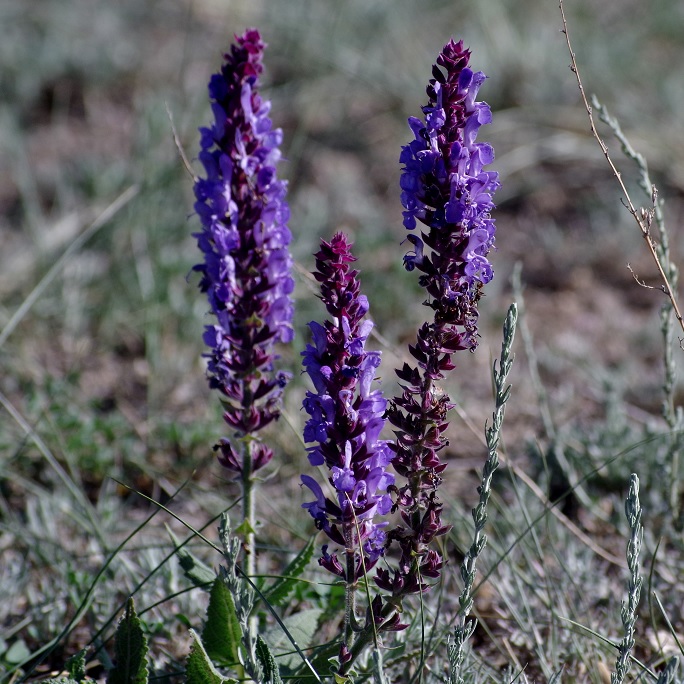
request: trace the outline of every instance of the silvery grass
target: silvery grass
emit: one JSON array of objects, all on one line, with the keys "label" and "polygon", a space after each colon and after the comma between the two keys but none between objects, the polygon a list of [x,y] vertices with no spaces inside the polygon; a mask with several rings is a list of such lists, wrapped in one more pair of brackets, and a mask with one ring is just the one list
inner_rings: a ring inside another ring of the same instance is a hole
[{"label": "silvery grass", "polygon": [[[229,681],[227,673],[234,672],[237,677],[248,676],[255,681],[280,681],[279,668],[265,640],[255,633],[255,624],[250,618],[258,596],[266,604],[275,604],[282,599],[275,597],[280,593],[292,591],[292,587],[277,586],[279,582],[297,578],[306,563],[301,562],[283,572],[283,577],[264,590],[252,585],[251,571],[241,574],[238,559],[241,553],[239,538],[231,534],[224,523],[221,529],[222,552],[226,565],[216,578],[186,555],[182,557],[190,569],[188,573],[199,585],[211,580],[212,592],[205,629],[200,637],[194,637],[193,650],[188,662],[187,677],[190,681]],[[491,489],[491,477],[496,466],[496,450],[505,394],[503,390],[504,359],[503,352],[498,376],[495,369],[496,399],[497,406],[493,424],[487,434],[489,456],[484,470],[480,503],[473,513],[476,529],[476,536],[462,569],[465,586],[461,595],[461,606],[467,608],[461,617],[465,620],[472,604],[471,590],[473,583],[475,561],[484,548],[482,532],[486,518],[486,508]],[[143,681],[149,676],[144,661],[146,648],[140,624],[136,617],[133,605],[128,603],[117,633],[116,662],[110,673],[109,681]],[[342,518],[344,505],[349,491],[355,493],[353,503],[362,505],[363,501],[356,496],[356,486],[361,478],[351,457],[358,455],[358,450],[349,453],[349,459],[331,466],[332,484],[337,493],[346,492],[338,501],[339,510],[331,509],[324,497],[321,503],[316,489],[317,503],[332,517]],[[623,620],[628,635],[620,646],[620,655],[617,670],[624,669],[632,645],[636,605],[632,584],[636,577],[634,568],[630,565],[631,574],[629,599]],[[366,510],[351,515],[355,530],[348,520],[341,523],[347,525],[346,532],[342,537],[347,555],[357,562],[355,543],[360,546],[366,532],[364,525]],[[371,664],[362,662],[364,654],[360,648],[356,654],[349,648],[352,661],[358,657],[359,677],[364,678],[372,672],[377,681],[383,681],[385,674],[379,657],[382,644],[375,639],[372,645],[375,658]],[[241,537],[245,542],[243,558],[249,566],[254,555],[252,538],[255,525],[250,523],[242,528]],[[374,608],[369,600],[366,627],[380,627],[389,616]],[[377,548],[377,525],[370,530],[375,546],[369,547],[367,556],[362,553],[367,549],[358,550],[358,561],[364,574],[368,568],[364,568],[366,557],[373,561]],[[417,572],[421,565],[410,563],[407,568],[401,568],[396,577],[414,577],[422,594],[423,573]],[[70,676],[79,682],[85,675],[82,659],[77,659],[69,665]],[[338,669],[337,680],[347,677],[347,672],[340,672],[346,653],[339,649],[340,653],[329,658]],[[236,464],[245,471],[245,465],[240,466],[234,452],[227,447],[222,452],[223,459],[237,471]],[[462,665],[461,646],[455,649],[454,666],[451,675],[460,679],[458,672]],[[421,533],[415,511],[409,509],[408,522],[413,532]],[[354,564],[354,571],[346,574],[344,580],[348,587],[360,579]],[[426,554],[427,568],[441,570],[441,566],[435,556]],[[294,678],[316,677],[310,663],[302,657],[303,667],[308,667],[309,675],[293,674]],[[347,603],[348,620],[345,631],[354,632],[354,619]],[[437,673],[420,668],[419,678],[440,678]],[[631,550],[630,563],[638,562],[638,549],[630,540]],[[632,513],[639,508],[638,499],[631,488],[630,495]],[[673,678],[675,666],[669,665],[660,678]],[[455,631],[455,641],[462,644],[464,640],[460,624]],[[242,478],[245,500],[250,496],[247,487],[250,478]],[[419,248],[409,259],[409,263],[422,260]],[[638,527],[638,516],[632,515],[629,521],[633,530]],[[357,633],[366,637],[371,630],[364,631],[362,625],[356,625]],[[439,512],[433,498],[428,498],[426,505]],[[509,325],[508,334],[504,336],[504,348],[513,335]],[[355,643],[365,647],[369,645],[369,639],[358,639]],[[249,453],[257,461],[266,451]],[[248,524],[252,514],[248,505],[244,516]],[[427,541],[415,534],[412,540],[421,544]],[[329,677],[328,672],[319,667],[319,677]],[[297,642],[292,638],[292,650],[299,653]],[[319,515],[314,515],[322,527],[326,524]],[[368,390],[361,392],[361,399],[368,399]],[[333,560],[328,561],[324,550],[323,559],[335,568]],[[407,538],[397,535],[399,546]],[[403,494],[414,494],[410,486]],[[326,352],[325,345],[321,343],[321,353]],[[553,675],[553,681],[557,681],[560,675]],[[368,590],[368,581],[362,589]],[[406,681],[401,677],[395,681]],[[251,449],[251,441],[246,448]]]},{"label": "silvery grass", "polygon": [[511,386],[506,384],[513,362],[512,348],[515,334],[517,319],[517,308],[515,304],[509,308],[503,328],[503,339],[498,371],[495,364],[493,368],[495,395],[495,408],[492,418],[492,424],[485,429],[488,454],[483,470],[481,482],[478,488],[479,498],[478,504],[472,513],[475,529],[472,543],[461,566],[461,576],[464,586],[459,598],[459,609],[456,627],[447,647],[450,670],[449,675],[449,684],[463,684],[464,680],[462,673],[463,666],[466,655],[466,645],[476,628],[476,621],[469,618],[473,605],[473,587],[476,576],[476,564],[487,543],[487,537],[484,531],[487,520],[487,510],[492,487],[492,478],[499,465],[499,446],[506,403],[511,395]]},{"label": "silvery grass", "polygon": [[625,512],[630,529],[630,537],[626,554],[629,572],[628,594],[627,599],[622,605],[621,615],[625,634],[618,648],[619,654],[616,662],[615,671],[611,676],[611,684],[622,684],[629,672],[631,663],[630,658],[635,642],[635,626],[637,618],[637,610],[641,594],[642,580],[640,573],[640,556],[643,532],[641,521],[642,513],[639,497],[639,480],[636,474],[632,474],[628,494],[625,505]]}]

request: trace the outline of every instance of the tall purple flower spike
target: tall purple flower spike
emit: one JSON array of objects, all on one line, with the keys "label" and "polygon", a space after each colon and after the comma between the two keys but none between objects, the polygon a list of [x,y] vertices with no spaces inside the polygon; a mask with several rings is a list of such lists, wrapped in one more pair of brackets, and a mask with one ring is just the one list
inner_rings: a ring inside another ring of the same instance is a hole
[{"label": "tall purple flower spike", "polygon": [[396,373],[402,382],[402,394],[391,401],[387,417],[397,429],[393,467],[408,483],[391,489],[404,523],[388,532],[388,540],[397,543],[402,554],[396,571],[378,570],[376,584],[396,596],[426,591],[430,586],[423,579],[439,577],[444,559],[429,544],[449,529],[441,523],[442,504],[436,494],[446,464],[440,461],[439,452],[449,443],[443,435],[448,425],[447,414],[452,405],[448,396],[436,385],[453,366],[452,355],[459,350],[477,347],[477,306],[482,288],[494,275],[487,256],[494,243],[495,225],[490,213],[493,208],[492,195],[499,185],[498,173],[482,169],[495,158],[490,144],[476,142],[478,129],[492,119],[488,104],[475,99],[486,76],[467,67],[471,52],[452,40],[446,44],[438,57],[427,90],[429,104],[423,107],[424,121],[412,116],[408,121],[415,138],[402,149],[401,197],[404,208],[404,226],[412,232],[407,238],[415,248],[404,257],[405,269],[420,271],[419,283],[429,292],[426,305],[434,311],[433,321],[420,327],[415,345],[408,346],[416,364],[406,364]]},{"label": "tall purple flower spike", "polygon": [[[409,125],[416,138],[403,148],[399,161],[404,165],[400,181],[405,228],[414,232],[419,222],[428,228],[419,235],[413,233],[407,237],[415,248],[403,258],[408,271],[416,269],[422,273],[420,281],[432,297],[431,308],[447,315],[446,324],[460,331],[460,345],[472,349],[477,345],[477,307],[481,286],[492,280],[493,272],[487,256],[494,243],[495,225],[490,213],[493,208],[492,195],[499,186],[498,173],[482,169],[495,159],[491,144],[475,142],[479,128],[493,120],[489,106],[474,99],[487,76],[481,72],[474,73],[468,66],[470,51],[451,40],[438,57],[427,91],[430,103],[422,108],[425,121],[410,116]],[[424,253],[425,245],[433,251],[430,257]]]},{"label": "tall purple flower spike", "polygon": [[[204,340],[211,351],[207,354],[209,384],[223,394],[224,419],[238,437],[255,433],[280,415],[280,397],[290,375],[274,370],[274,344],[291,342],[293,306],[290,295],[295,284],[291,274],[292,261],[288,248],[291,238],[287,225],[289,210],[285,200],[286,182],[276,179],[276,165],[280,158],[281,130],[273,128],[269,117],[270,103],[261,98],[258,91],[264,45],[257,30],[251,28],[237,38],[219,73],[212,76],[208,87],[214,120],[210,127],[201,128],[201,150],[199,156],[207,178],[198,178],[195,187],[195,209],[202,223],[202,231],[195,234],[204,262],[193,268],[201,274],[199,287],[206,295],[217,323],[205,327]],[[222,464],[233,471],[241,472],[241,457],[228,439],[216,446]],[[252,471],[262,467],[272,458],[272,451],[265,444],[252,445]]]},{"label": "tall purple flower spike", "polygon": [[308,448],[310,464],[314,466],[326,465],[330,473],[328,480],[336,493],[336,501],[327,498],[318,482],[308,475],[302,475],[302,482],[314,493],[315,501],[303,504],[315,520],[317,527],[325,532],[332,541],[347,550],[344,564],[324,546],[320,564],[352,585],[366,571],[374,566],[384,551],[386,522],[378,522],[374,519],[389,512],[393,502],[385,490],[394,483],[394,476],[386,471],[393,455],[388,442],[379,438],[385,419],[386,402],[380,390],[373,388],[376,370],[380,363],[380,351],[365,351],[365,344],[373,325],[371,321],[363,319],[369,308],[367,298],[359,293],[358,271],[350,267],[356,259],[351,252],[351,245],[344,233],[336,233],[330,242],[321,241],[321,250],[315,255],[316,263],[315,279],[320,283],[321,297],[331,318],[323,324],[311,322],[312,341],[303,353],[303,364],[313,383],[316,392],[308,392],[303,405],[309,416],[304,432],[305,442],[316,444]]}]

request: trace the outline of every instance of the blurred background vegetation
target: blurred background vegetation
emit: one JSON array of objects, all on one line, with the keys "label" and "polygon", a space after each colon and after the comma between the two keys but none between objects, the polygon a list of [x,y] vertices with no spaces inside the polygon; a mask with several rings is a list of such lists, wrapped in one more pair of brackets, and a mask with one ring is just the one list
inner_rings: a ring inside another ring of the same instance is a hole
[{"label": "blurred background vegetation", "polygon": [[[663,296],[636,285],[627,264],[646,282],[654,283],[654,270],[589,129],[569,64],[556,1],[268,0],[4,0],[0,5],[0,496],[0,637],[0,672],[21,662],[76,616],[76,629],[44,666],[45,672],[92,637],[143,577],[158,567],[171,546],[159,515],[117,555],[94,592],[88,592],[94,575],[126,535],[156,509],[110,477],[165,503],[183,481],[190,483],[172,504],[179,515],[200,527],[233,501],[236,495],[209,448],[224,434],[217,397],[210,397],[203,375],[201,334],[207,308],[196,287],[192,182],[174,145],[169,112],[187,156],[194,159],[199,127],[210,119],[205,86],[235,34],[257,25],[268,44],[264,94],[273,100],[272,118],[284,131],[282,174],[290,183],[292,250],[305,273],[319,239],[343,228],[354,237],[365,291],[386,350],[383,376],[392,390],[392,369],[424,316],[420,288],[401,267],[403,231],[398,189],[400,146],[411,138],[405,117],[418,114],[434,59],[448,38],[462,38],[473,50],[472,65],[490,76],[479,95],[493,106],[494,122],[479,134],[495,146],[502,187],[498,193],[496,279],[482,303],[481,349],[461,360],[448,388],[460,406],[448,452],[452,464],[445,488],[454,521],[466,520],[476,497],[472,475],[485,454],[478,434],[491,411],[490,359],[499,352],[501,322],[512,296],[509,279],[514,263],[521,260],[527,312],[542,380],[569,459],[579,476],[659,430],[662,372],[658,314]],[[597,94],[648,161],[671,227],[674,261],[681,261],[684,206],[684,4],[676,0],[567,0],[566,11],[586,89]],[[297,482],[306,462],[300,442],[302,385],[297,378],[287,397],[289,427],[272,432],[283,455],[275,482],[264,485],[259,502],[263,543],[276,547],[312,532],[309,518],[295,513],[302,498]],[[520,347],[505,434],[509,457],[543,482],[545,434],[526,356]],[[601,515],[578,520],[597,539],[625,528],[617,519],[632,466],[647,481],[663,477],[654,443],[624,453],[587,495]],[[304,274],[297,288],[297,341],[282,361],[297,371],[307,321],[322,314]],[[172,602],[177,630],[150,611],[149,632],[175,636],[199,615],[197,599],[183,594]],[[172,561],[146,582],[143,604],[149,605],[186,586]],[[508,533],[508,514],[525,496],[500,494],[502,549]],[[182,658],[187,643],[169,640],[157,664],[161,668]],[[598,567],[581,546],[576,564],[592,577]],[[608,584],[596,588],[599,603],[616,593]],[[629,187],[636,187],[634,169],[623,163]],[[456,546],[469,538],[466,528],[455,531]],[[622,556],[620,537],[612,552]]]}]

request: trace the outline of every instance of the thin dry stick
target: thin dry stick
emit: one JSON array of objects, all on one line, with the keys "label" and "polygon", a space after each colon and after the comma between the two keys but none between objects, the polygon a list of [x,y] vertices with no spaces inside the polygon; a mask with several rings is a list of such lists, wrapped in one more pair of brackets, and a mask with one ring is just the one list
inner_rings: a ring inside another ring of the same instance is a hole
[{"label": "thin dry stick", "polygon": [[174,142],[180,157],[186,170],[195,184],[197,182],[198,178],[193,169],[191,164],[188,159],[182,145],[176,128],[171,110],[168,102],[165,102],[166,109],[170,124]]},{"label": "thin dry stick", "polygon": [[[650,231],[655,209],[648,210],[644,208],[636,209],[630,197],[621,175],[611,158],[607,147],[596,128],[592,110],[585,93],[576,61],[576,57],[571,44],[566,17],[564,11],[563,0],[559,0],[559,7],[561,14],[563,26],[562,32],[564,33],[571,60],[570,68],[575,75],[582,100],[589,119],[591,132],[601,149],[623,192],[626,206],[630,213],[634,217],[656,265],[662,282],[662,291],[668,296],[680,326],[684,333],[684,319],[682,315],[674,292],[657,252],[657,248]],[[654,206],[656,202],[657,191],[654,185],[653,190]],[[680,338],[680,346],[684,345],[684,338]]]}]

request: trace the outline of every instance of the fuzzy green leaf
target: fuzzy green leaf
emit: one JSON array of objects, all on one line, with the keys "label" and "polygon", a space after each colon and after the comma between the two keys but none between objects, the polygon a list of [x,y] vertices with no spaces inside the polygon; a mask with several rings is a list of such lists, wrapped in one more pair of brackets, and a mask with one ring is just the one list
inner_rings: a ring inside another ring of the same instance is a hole
[{"label": "fuzzy green leaf", "polygon": [[372,654],[373,658],[373,680],[375,684],[388,684],[383,665],[382,651],[378,649],[375,649]]},{"label": "fuzzy green leaf", "polygon": [[86,677],[85,669],[86,663],[86,655],[88,648],[86,647],[69,658],[66,662],[66,668],[69,673],[71,679],[81,683]]},{"label": "fuzzy green leaf", "polygon": [[242,631],[238,621],[232,596],[224,581],[217,577],[212,585],[207,613],[207,619],[202,634],[202,641],[210,658],[219,665],[230,666],[236,665],[239,661],[239,648],[242,637]]},{"label": "fuzzy green leaf", "polygon": [[[304,649],[308,648],[314,640],[323,611],[319,609],[307,609],[284,618],[283,623],[289,634],[289,637],[279,625],[274,626],[265,634],[273,652],[278,658],[278,662],[285,675],[285,669],[294,670],[301,664],[306,668],[306,672],[311,673],[302,661],[301,656],[294,651],[290,637]],[[337,648],[336,655],[339,651],[339,645]]]},{"label": "fuzzy green leaf", "polygon": [[142,629],[140,621],[135,611],[133,599],[129,598],[127,602],[125,612],[118,624],[115,637],[115,648],[114,667],[107,675],[107,684],[147,684],[148,678],[148,670],[146,654],[148,649],[147,642]]},{"label": "fuzzy green leaf", "polygon": [[272,605],[279,606],[283,604],[296,585],[296,580],[304,571],[310,562],[313,555],[315,546],[313,537],[312,536],[304,547],[283,571],[283,577],[279,578],[273,585],[264,592],[265,599]]},{"label": "fuzzy green leaf", "polygon": [[186,665],[186,684],[237,684],[237,680],[223,677],[214,666],[205,649],[199,637],[195,631],[191,629],[190,631],[193,641]]},{"label": "fuzzy green leaf", "polygon": [[256,653],[264,672],[264,684],[282,684],[282,681],[277,664],[267,644],[259,634],[257,638]]},{"label": "fuzzy green leaf", "polygon": [[28,660],[31,656],[31,652],[23,639],[19,639],[12,644],[2,655],[3,659],[10,664],[19,664]]},{"label": "fuzzy green leaf", "polygon": [[206,589],[216,579],[216,573],[209,567],[190,553],[185,546],[181,546],[179,540],[167,526],[169,534],[176,549],[176,554],[184,574],[192,583],[196,587]]}]

